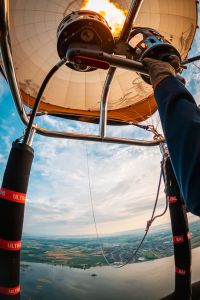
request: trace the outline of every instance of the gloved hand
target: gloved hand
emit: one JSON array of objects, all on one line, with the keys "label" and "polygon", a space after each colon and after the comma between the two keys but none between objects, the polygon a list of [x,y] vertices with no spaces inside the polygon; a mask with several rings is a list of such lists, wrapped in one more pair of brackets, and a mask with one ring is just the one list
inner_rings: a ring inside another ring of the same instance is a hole
[{"label": "gloved hand", "polygon": [[154,90],[158,84],[164,79],[169,76],[176,76],[176,74],[175,70],[169,63],[158,60],[153,59],[149,58],[145,58],[142,62],[147,68],[149,70],[149,74],[153,88]]}]

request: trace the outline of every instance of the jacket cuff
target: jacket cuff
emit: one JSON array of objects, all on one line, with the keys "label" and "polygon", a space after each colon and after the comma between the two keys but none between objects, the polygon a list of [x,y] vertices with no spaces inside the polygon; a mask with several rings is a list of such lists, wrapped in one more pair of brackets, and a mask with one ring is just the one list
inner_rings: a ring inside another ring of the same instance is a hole
[{"label": "jacket cuff", "polygon": [[167,75],[163,77],[159,80],[153,85],[154,92],[156,92],[157,86],[158,88],[160,84],[164,82],[163,81],[167,80],[166,79],[170,77],[171,78],[175,78],[175,77],[171,75]]}]

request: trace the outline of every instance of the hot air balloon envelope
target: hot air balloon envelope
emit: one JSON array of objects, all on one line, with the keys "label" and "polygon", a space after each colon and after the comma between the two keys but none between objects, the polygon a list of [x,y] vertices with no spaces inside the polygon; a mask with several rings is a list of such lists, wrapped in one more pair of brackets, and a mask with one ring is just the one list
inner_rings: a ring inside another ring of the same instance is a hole
[{"label": "hot air balloon envelope", "polygon": [[[17,80],[24,103],[30,107],[33,107],[36,96],[43,80],[48,72],[60,59],[57,50],[57,32],[60,22],[73,11],[78,11],[86,1],[74,0],[65,1],[47,0],[10,0],[10,32],[12,53]],[[47,113],[64,115],[79,120],[95,122],[99,119],[100,102],[103,85],[106,77],[107,71],[98,69],[94,71],[82,73],[72,69],[64,65],[55,75],[48,85],[43,95],[39,110]],[[177,49],[180,54],[182,59],[186,58],[194,38],[197,22],[197,1],[193,0],[144,0],[135,22],[134,26],[139,27],[149,27],[156,30]],[[121,69],[117,69],[110,91],[108,105],[108,122],[113,120],[117,122],[136,123],[145,120],[156,111],[156,105],[151,86],[145,83],[137,73]],[[111,2],[117,4],[116,8],[121,10],[124,14],[128,11],[131,1],[126,1],[116,0]],[[97,10],[99,1],[94,0]],[[114,11],[110,11],[111,16]]]}]

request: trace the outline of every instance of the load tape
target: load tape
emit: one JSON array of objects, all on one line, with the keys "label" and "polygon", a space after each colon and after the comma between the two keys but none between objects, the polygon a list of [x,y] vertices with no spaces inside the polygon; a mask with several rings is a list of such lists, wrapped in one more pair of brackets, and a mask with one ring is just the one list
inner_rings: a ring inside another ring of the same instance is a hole
[{"label": "load tape", "polygon": [[180,275],[185,276],[187,272],[186,271],[185,269],[181,269],[177,267],[176,266],[175,271],[176,273]]},{"label": "load tape", "polygon": [[11,251],[19,251],[21,248],[21,241],[11,241],[0,239],[0,249]]},{"label": "load tape", "polygon": [[168,196],[167,199],[169,204],[173,204],[177,202],[177,200],[178,200],[176,196]]},{"label": "load tape", "polygon": [[13,202],[19,203],[21,204],[25,204],[26,198],[26,194],[17,192],[15,191],[10,190],[3,188],[1,188],[0,191],[0,198]]},{"label": "load tape", "polygon": [[184,235],[179,235],[181,236],[173,236],[173,243],[175,244],[179,244],[184,243]]},{"label": "load tape", "polygon": [[[180,235],[178,236],[173,236],[172,240],[174,244],[180,244],[185,242],[184,235]],[[190,240],[190,232],[188,232],[187,235],[187,240]]]},{"label": "load tape", "polygon": [[[184,269],[183,269],[176,267],[175,270],[176,273],[182,276],[185,276],[187,273],[188,272]],[[192,271],[192,267],[191,265],[189,272],[191,273]]]},{"label": "load tape", "polygon": [[8,295],[16,295],[20,293],[20,285],[17,286],[12,288],[13,287],[0,287],[0,294],[6,295],[10,296]]}]

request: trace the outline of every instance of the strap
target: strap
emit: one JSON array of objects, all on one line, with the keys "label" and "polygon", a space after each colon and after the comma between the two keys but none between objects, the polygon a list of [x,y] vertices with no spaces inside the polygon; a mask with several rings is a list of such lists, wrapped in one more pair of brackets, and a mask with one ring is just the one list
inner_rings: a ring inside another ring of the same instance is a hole
[{"label": "strap", "polygon": [[13,287],[0,287],[0,294],[6,295],[10,296],[8,295],[16,295],[20,293],[20,285],[17,286],[12,288]]},{"label": "strap", "polygon": [[21,248],[21,241],[11,241],[0,239],[0,249],[11,251],[19,251]]},{"label": "strap", "polygon": [[23,204],[25,204],[26,198],[26,194],[17,192],[15,191],[10,190],[3,188],[1,188],[0,191],[0,198],[13,202]]}]

